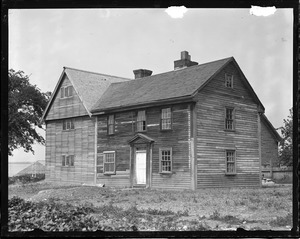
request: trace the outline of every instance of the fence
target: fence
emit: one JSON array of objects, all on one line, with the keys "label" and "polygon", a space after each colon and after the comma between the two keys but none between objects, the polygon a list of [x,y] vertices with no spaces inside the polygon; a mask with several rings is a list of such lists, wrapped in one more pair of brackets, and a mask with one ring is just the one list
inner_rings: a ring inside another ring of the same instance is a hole
[{"label": "fence", "polygon": [[264,178],[268,178],[272,179],[276,182],[287,183],[292,183],[292,179],[293,171],[291,167],[284,168],[276,167],[271,168],[269,167],[264,167],[266,168],[262,168],[262,173]]}]

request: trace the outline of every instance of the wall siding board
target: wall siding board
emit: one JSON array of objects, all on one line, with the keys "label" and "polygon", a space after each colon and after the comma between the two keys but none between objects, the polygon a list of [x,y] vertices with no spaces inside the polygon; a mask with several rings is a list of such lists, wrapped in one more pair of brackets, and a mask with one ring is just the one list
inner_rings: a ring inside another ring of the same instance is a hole
[{"label": "wall siding board", "polygon": [[[63,118],[67,118],[87,115],[87,112],[80,99],[76,93],[74,89],[73,90],[73,97],[60,99],[60,89],[58,92],[54,99],[46,117],[46,120],[58,120]],[[71,83],[67,76],[65,75],[59,88],[59,89],[64,86],[72,85],[71,84]]]},{"label": "wall siding board", "polygon": [[[88,116],[75,118],[75,130],[62,131],[62,120],[47,121],[46,135],[50,135],[47,139],[47,153],[49,156],[46,155],[46,164],[50,165],[47,179],[72,182],[93,182],[94,178],[94,148],[90,141],[94,142],[92,138],[95,132],[94,128],[95,126],[95,119]],[[61,166],[63,154],[70,155],[74,155],[74,167],[63,167]]]},{"label": "wall siding board", "polygon": [[[173,124],[171,131],[160,131],[160,119],[161,107],[152,107],[146,109],[147,131],[142,133],[154,139],[152,151],[152,167],[151,183],[152,187],[159,187],[159,184],[164,184],[165,180],[164,176],[159,174],[159,148],[164,147],[172,147],[173,163],[173,171],[176,173],[171,175],[170,185],[167,187],[186,188],[191,188],[191,182],[189,158],[189,149],[190,132],[189,118],[190,110],[187,103],[174,105],[172,107]],[[97,156],[99,164],[103,164],[103,151],[116,151],[116,169],[119,171],[126,171],[130,170],[130,146],[127,142],[136,134],[135,129],[135,111],[115,113],[115,134],[107,136],[107,115],[98,116],[98,121]],[[115,176],[102,176],[99,173],[97,177],[97,182],[107,185],[130,186],[131,184],[129,175],[125,178],[119,177],[117,172]],[[188,177],[184,180],[180,180],[178,172],[187,172]],[[101,173],[104,167],[100,166]],[[155,173],[157,175],[152,178]]]},{"label": "wall siding board", "polygon": [[[221,71],[196,96],[197,128],[197,144],[196,148],[197,162],[197,188],[210,187],[256,186],[259,186],[259,151],[258,147],[259,143],[257,138],[258,128],[257,119],[258,115],[257,104],[253,101],[249,91],[241,80],[242,77],[231,62]],[[225,161],[225,149],[232,149],[236,150],[236,175],[225,175],[226,166]],[[224,131],[225,107],[234,107],[235,111],[235,132]],[[233,74],[234,78],[233,89],[225,87],[224,82],[225,73]]]},{"label": "wall siding board", "polygon": [[261,139],[262,143],[261,147],[262,155],[262,165],[269,165],[273,166],[278,163],[278,144],[274,137],[270,132],[263,120],[261,120]]}]

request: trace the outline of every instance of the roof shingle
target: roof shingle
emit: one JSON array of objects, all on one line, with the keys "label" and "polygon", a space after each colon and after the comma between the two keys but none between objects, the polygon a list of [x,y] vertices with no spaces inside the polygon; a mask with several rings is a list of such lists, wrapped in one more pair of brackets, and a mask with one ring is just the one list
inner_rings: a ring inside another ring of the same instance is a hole
[{"label": "roof shingle", "polygon": [[116,83],[112,83],[104,93],[100,99],[96,102],[91,111],[95,112],[107,109],[136,105],[145,103],[149,103],[161,100],[176,98],[186,96],[190,96],[203,85],[226,64],[234,58],[230,57],[216,61],[194,66],[146,77],[125,82]]}]

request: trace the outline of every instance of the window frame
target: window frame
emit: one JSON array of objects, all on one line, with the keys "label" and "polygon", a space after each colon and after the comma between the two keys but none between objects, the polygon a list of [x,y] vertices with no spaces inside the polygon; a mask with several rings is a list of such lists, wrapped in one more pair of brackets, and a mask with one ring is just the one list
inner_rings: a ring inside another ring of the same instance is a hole
[{"label": "window frame", "polygon": [[[143,132],[147,131],[147,121],[146,110],[139,110],[137,111],[136,120],[136,132]],[[139,130],[139,123],[141,122],[145,122],[145,129],[143,130]],[[139,112],[143,112],[142,111],[146,112],[144,114],[144,120],[139,120]]]},{"label": "window frame", "polygon": [[[224,130],[227,131],[235,131],[235,108],[233,107],[225,107],[224,118]],[[231,119],[228,119],[227,116],[227,110],[232,110],[231,115]],[[227,128],[227,122],[230,121],[232,122],[232,128]]]},{"label": "window frame", "polygon": [[[61,164],[62,167],[66,168],[75,167],[75,155],[73,154],[69,155],[67,154],[63,154],[61,158],[62,159]],[[71,156],[71,160],[70,162],[70,158]]]},{"label": "window frame", "polygon": [[[237,174],[236,169],[236,162],[237,164],[236,157],[236,150],[234,149],[226,149],[225,152],[225,175],[235,175]],[[228,161],[228,154],[226,153],[232,153],[233,151],[233,161]],[[228,169],[228,164],[233,164],[233,170],[234,170],[233,172],[229,172]]]},{"label": "window frame", "polygon": [[[172,174],[173,172],[173,156],[172,147],[161,147],[163,148],[159,148],[159,173],[162,174]],[[170,171],[164,171],[163,168],[162,163],[163,161],[168,162],[167,160],[162,160],[162,155],[163,157],[162,152],[165,151],[170,151]]]},{"label": "window frame", "polygon": [[[115,133],[115,115],[113,114],[109,115],[107,117],[107,135],[114,135]],[[110,123],[110,117],[113,117],[113,123]],[[112,132],[110,132],[110,126],[112,126]]]},{"label": "window frame", "polygon": [[[116,174],[116,151],[103,151],[103,174],[106,175],[111,175]],[[106,154],[113,154],[114,156],[113,167],[113,171],[105,171],[105,164],[112,164],[112,162],[105,162],[106,158]]]},{"label": "window frame", "polygon": [[[63,131],[68,131],[75,130],[75,119],[73,118],[71,119],[64,119],[62,123],[62,127]],[[69,126],[70,126],[70,128],[66,127]]]},{"label": "window frame", "polygon": [[[225,81],[224,83],[226,88],[230,88],[233,89],[233,86],[234,78],[233,74],[231,74],[225,73]],[[227,84],[229,83],[230,85]]]},{"label": "window frame", "polygon": [[[168,131],[172,130],[173,126],[173,116],[172,107],[164,107],[166,108],[161,108],[160,115],[160,130],[163,131]],[[164,129],[163,128],[163,120],[167,120],[170,119],[170,128]],[[170,117],[168,118],[163,118],[163,110],[167,110],[165,109],[170,109]]]},{"label": "window frame", "polygon": [[[60,95],[61,93],[60,98],[60,99],[64,99],[73,97],[74,95],[74,89],[72,85],[66,85],[68,86],[63,86],[59,89],[61,89]],[[67,95],[66,93],[67,91]],[[70,93],[71,91],[71,95]]]}]

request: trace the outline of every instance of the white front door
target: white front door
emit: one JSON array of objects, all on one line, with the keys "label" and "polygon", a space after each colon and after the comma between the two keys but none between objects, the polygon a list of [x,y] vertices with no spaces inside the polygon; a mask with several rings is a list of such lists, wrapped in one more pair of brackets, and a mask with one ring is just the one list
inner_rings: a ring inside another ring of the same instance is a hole
[{"label": "white front door", "polygon": [[136,183],[139,184],[146,184],[146,150],[142,150],[140,151],[136,151],[136,159],[135,163],[136,167]]}]

